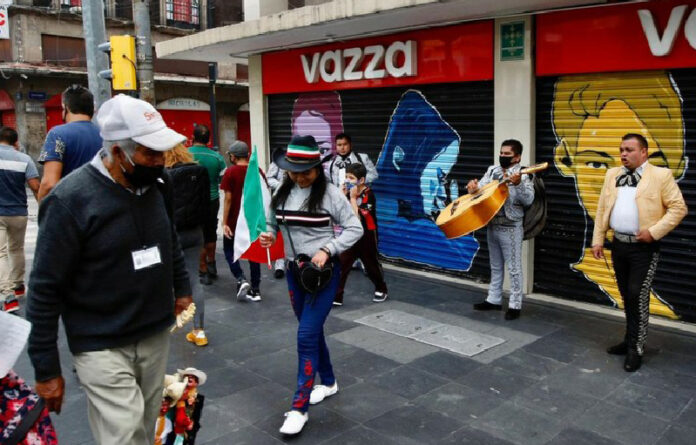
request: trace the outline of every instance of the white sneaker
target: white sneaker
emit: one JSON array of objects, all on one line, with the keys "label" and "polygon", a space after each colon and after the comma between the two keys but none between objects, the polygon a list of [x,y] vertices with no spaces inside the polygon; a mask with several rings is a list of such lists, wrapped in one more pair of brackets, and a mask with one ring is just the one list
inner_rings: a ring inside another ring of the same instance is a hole
[{"label": "white sneaker", "polygon": [[253,291],[252,289],[246,296],[246,300],[249,301],[254,302],[258,302],[262,300],[262,299],[259,292],[257,291]]},{"label": "white sneaker", "polygon": [[293,410],[285,413],[285,420],[283,424],[279,430],[280,433],[287,435],[294,435],[300,433],[308,419],[307,413],[303,413]]},{"label": "white sneaker", "polygon": [[372,302],[383,302],[388,298],[388,294],[385,292],[375,292],[374,295]]},{"label": "white sneaker", "polygon": [[238,284],[237,301],[247,301],[247,295],[251,287],[251,285],[246,281],[239,281]]},{"label": "white sneaker", "polygon": [[337,394],[338,390],[337,381],[332,386],[318,385],[314,386],[312,391],[310,395],[310,399],[309,403],[313,405],[321,402],[327,397]]}]

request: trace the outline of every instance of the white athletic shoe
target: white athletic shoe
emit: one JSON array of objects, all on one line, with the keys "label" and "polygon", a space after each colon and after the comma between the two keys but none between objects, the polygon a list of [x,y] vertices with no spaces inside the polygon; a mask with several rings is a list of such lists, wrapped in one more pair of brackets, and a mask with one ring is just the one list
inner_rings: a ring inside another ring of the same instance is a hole
[{"label": "white athletic shoe", "polygon": [[317,404],[323,401],[327,397],[337,394],[338,390],[337,381],[332,386],[318,385],[314,386],[312,391],[310,395],[310,399],[309,403],[312,405]]},{"label": "white athletic shoe", "polygon": [[285,420],[283,424],[279,430],[280,433],[287,435],[294,435],[300,433],[308,419],[307,413],[303,413],[293,410],[285,413]]},{"label": "white athletic shoe", "polygon": [[237,301],[247,301],[247,295],[250,289],[251,289],[251,285],[246,281],[245,280],[241,280],[236,284],[238,284],[237,297]]}]

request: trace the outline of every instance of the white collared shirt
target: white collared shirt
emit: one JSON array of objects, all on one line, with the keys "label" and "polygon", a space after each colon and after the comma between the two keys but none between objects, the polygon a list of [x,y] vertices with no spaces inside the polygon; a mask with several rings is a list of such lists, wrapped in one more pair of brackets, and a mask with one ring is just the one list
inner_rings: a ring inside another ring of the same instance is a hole
[{"label": "white collared shirt", "polygon": [[[637,187],[622,186],[617,188],[617,198],[612,210],[610,218],[610,227],[616,232],[635,235],[639,230],[639,219],[638,210],[636,202],[636,195]],[[647,161],[635,170],[641,177]]]}]

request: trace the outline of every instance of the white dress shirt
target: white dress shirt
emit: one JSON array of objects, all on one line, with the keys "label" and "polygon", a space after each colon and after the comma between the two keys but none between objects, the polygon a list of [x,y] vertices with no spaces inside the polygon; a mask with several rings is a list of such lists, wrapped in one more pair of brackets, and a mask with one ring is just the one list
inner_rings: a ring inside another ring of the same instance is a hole
[{"label": "white dress shirt", "polygon": [[[634,235],[638,233],[639,229],[639,219],[638,210],[636,202],[636,193],[637,187],[623,186],[617,188],[617,198],[612,210],[610,218],[610,227],[616,232]],[[635,170],[640,175],[642,175],[646,162]]]}]

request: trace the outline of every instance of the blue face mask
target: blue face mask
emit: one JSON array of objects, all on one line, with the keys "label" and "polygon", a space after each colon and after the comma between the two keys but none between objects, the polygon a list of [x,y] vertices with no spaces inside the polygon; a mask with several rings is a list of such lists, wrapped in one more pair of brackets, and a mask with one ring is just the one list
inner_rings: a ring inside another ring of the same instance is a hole
[{"label": "blue face mask", "polygon": [[354,187],[357,185],[357,184],[347,181],[345,183],[346,190],[349,191]]}]

